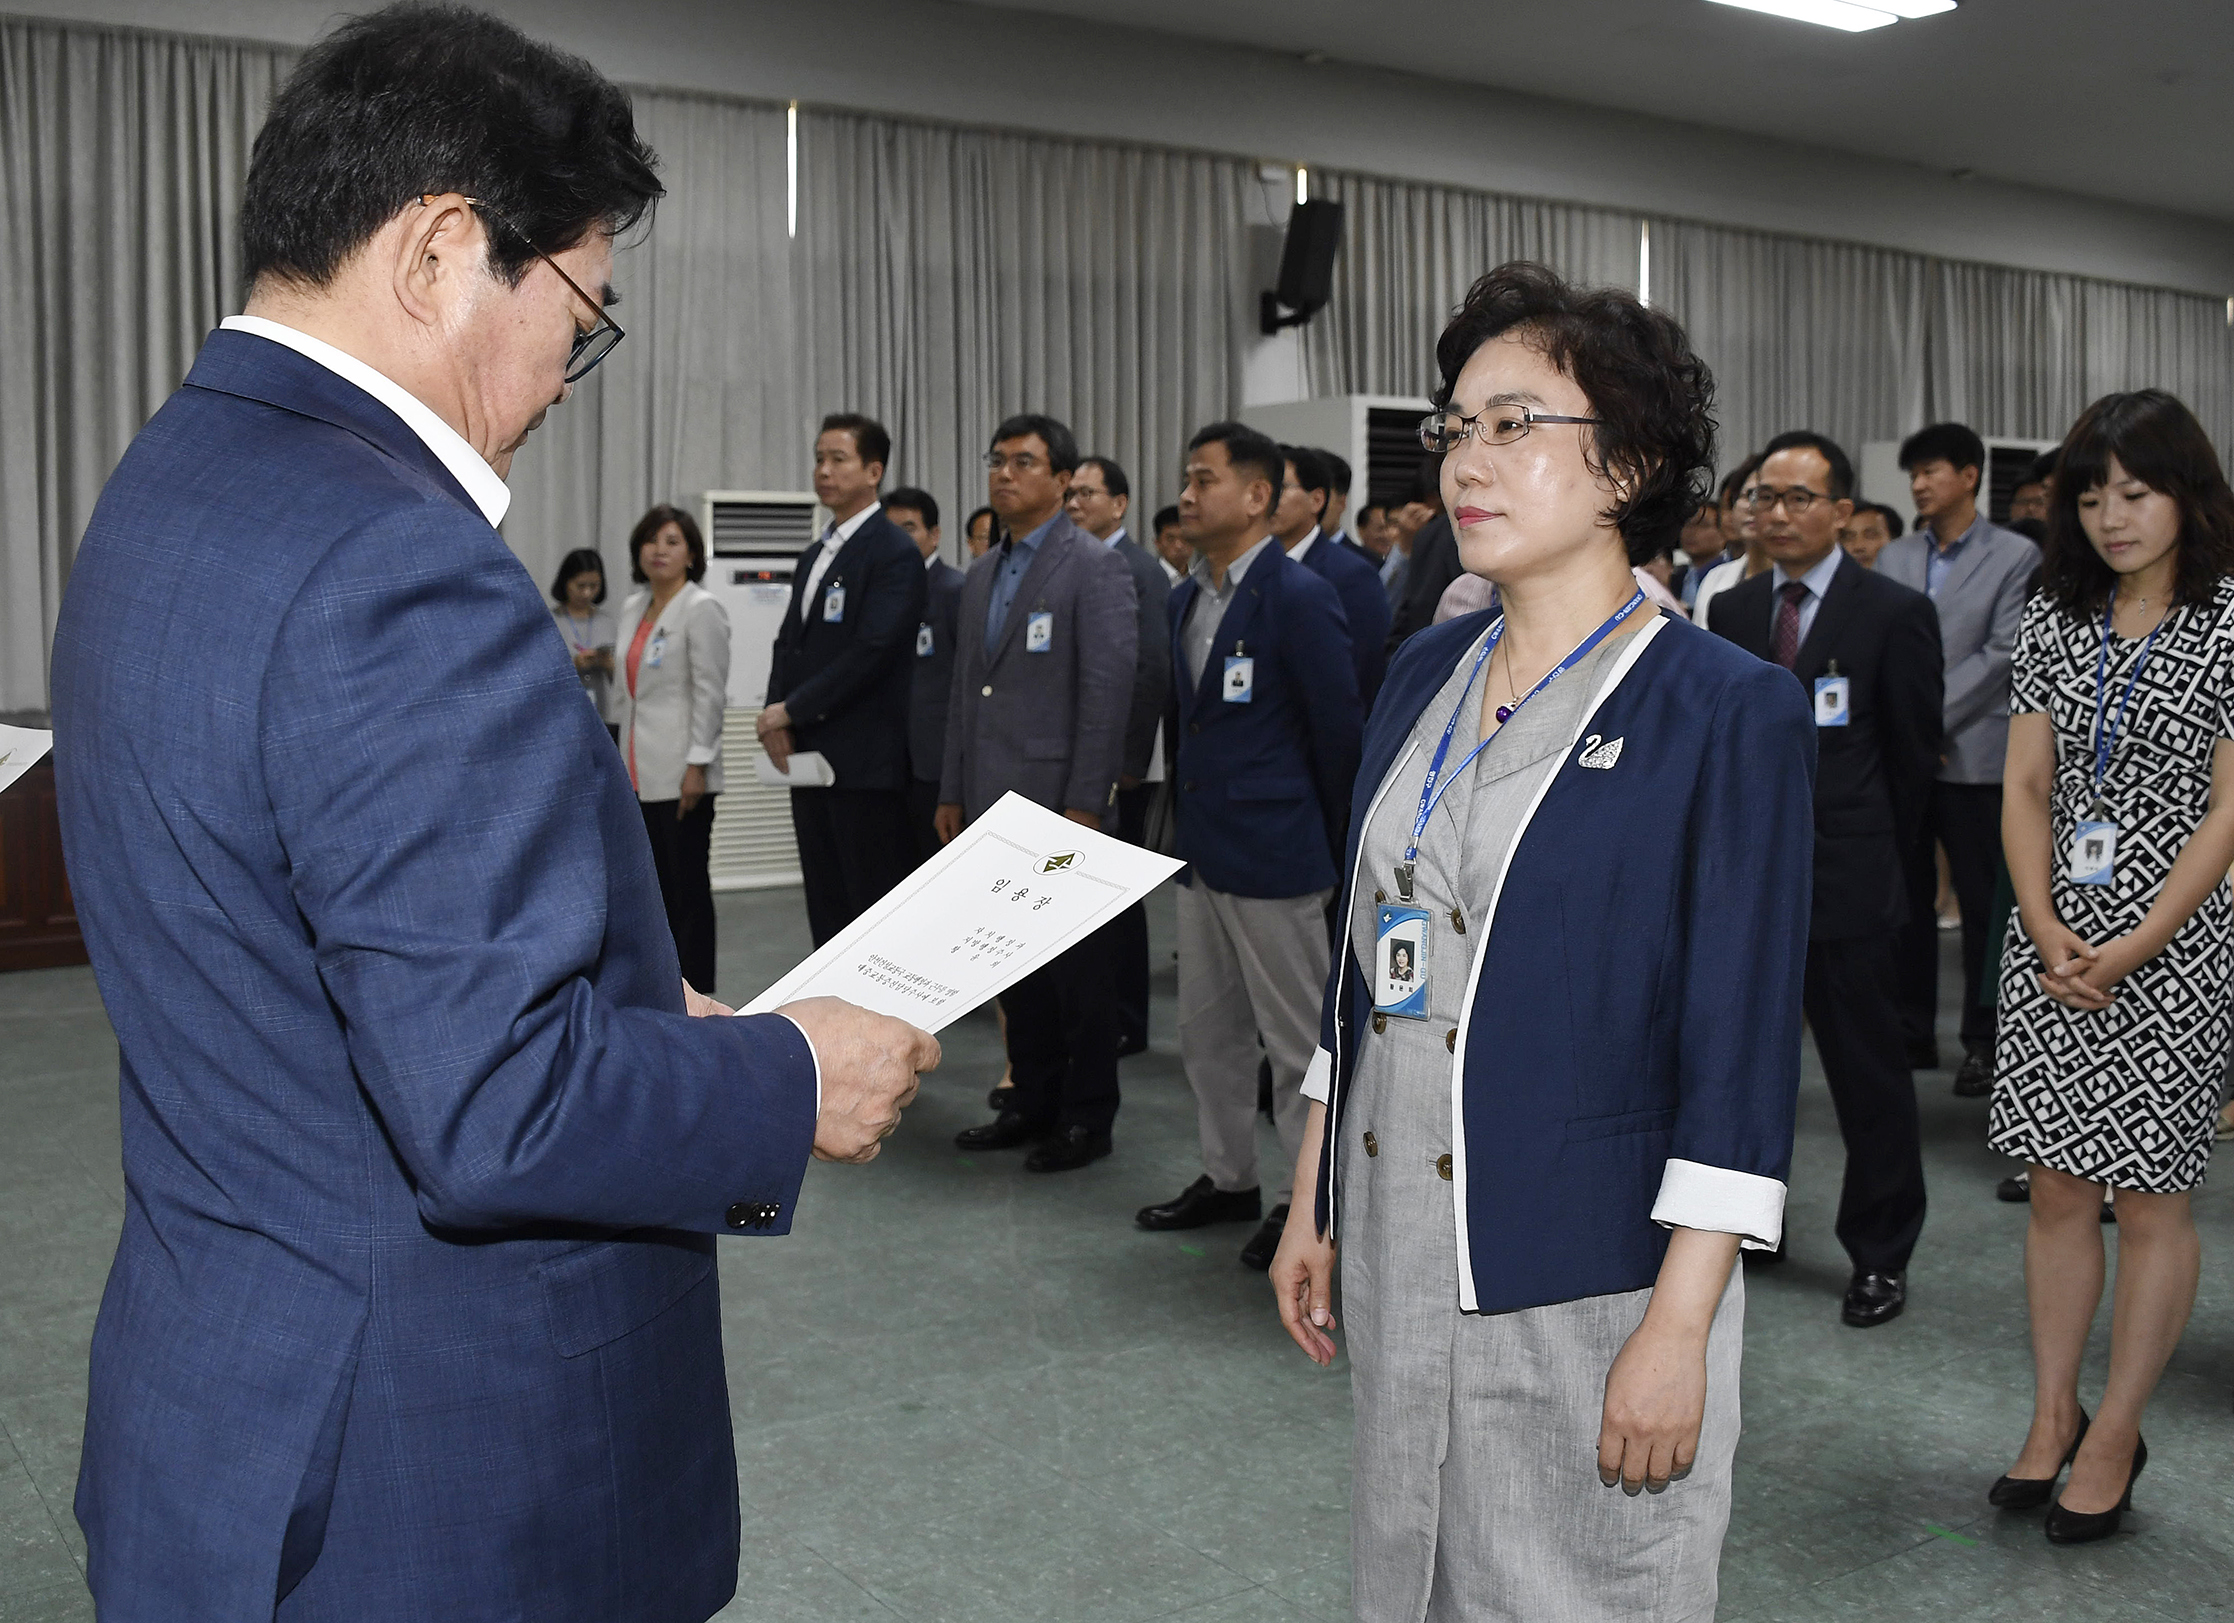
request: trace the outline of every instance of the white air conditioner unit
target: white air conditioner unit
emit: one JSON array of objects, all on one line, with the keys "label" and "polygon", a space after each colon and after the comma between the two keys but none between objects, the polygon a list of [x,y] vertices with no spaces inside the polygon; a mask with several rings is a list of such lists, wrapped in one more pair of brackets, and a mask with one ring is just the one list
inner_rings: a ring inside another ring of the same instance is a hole
[{"label": "white air conditioner unit", "polygon": [[1351,514],[1369,502],[1400,504],[1412,498],[1421,464],[1429,459],[1418,438],[1418,422],[1432,407],[1425,398],[1369,395],[1352,395],[1246,406],[1239,413],[1240,420],[1282,442],[1332,451],[1348,460],[1352,468]]},{"label": "white air conditioner unit", "polygon": [[807,492],[709,491],[701,499],[701,522],[709,553],[703,586],[722,604],[730,621],[731,655],[724,730],[725,790],[717,799],[710,857],[711,879],[716,890],[754,889],[797,884],[800,874],[787,790],[759,785],[753,768],[762,753],[754,725],[765,700],[772,646],[788,607],[798,557],[818,538],[822,516],[815,497]]}]

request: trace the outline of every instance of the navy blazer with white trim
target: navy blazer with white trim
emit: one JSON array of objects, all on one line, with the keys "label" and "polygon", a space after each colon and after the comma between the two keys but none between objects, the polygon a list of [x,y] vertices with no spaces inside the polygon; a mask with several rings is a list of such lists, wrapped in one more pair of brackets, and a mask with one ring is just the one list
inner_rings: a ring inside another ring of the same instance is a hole
[{"label": "navy blazer with white trim", "polygon": [[[1687,623],[1662,618],[1619,649],[1588,714],[1522,825],[1476,941],[1452,1071],[1460,1300],[1468,1311],[1506,1311],[1652,1286],[1673,1224],[1737,1232],[1758,1248],[1777,1242],[1793,1135],[1813,841],[1814,728],[1808,703],[1788,674]],[[1415,635],[1398,652],[1367,730],[1349,829],[1347,908],[1376,881],[1357,873],[1360,836],[1421,715],[1493,617],[1485,610]],[[1371,984],[1354,958],[1346,918],[1307,1091],[1328,1099],[1316,1209],[1320,1231],[1337,1230],[1336,1146],[1359,1032],[1371,1018]],[[1619,741],[1611,768],[1583,767],[1581,757]]]}]

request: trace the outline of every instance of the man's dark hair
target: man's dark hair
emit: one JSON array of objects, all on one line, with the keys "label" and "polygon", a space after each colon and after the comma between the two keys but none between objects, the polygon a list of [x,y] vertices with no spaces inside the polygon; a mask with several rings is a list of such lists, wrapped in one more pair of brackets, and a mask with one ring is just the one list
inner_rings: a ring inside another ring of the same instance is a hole
[{"label": "man's dark hair", "polygon": [[1283,444],[1280,448],[1284,460],[1293,465],[1298,485],[1316,498],[1314,504],[1316,516],[1323,518],[1331,492],[1331,475],[1319,452],[1309,447]]},{"label": "man's dark hair", "polygon": [[1986,459],[1985,445],[1979,435],[1965,425],[1957,423],[1939,423],[1921,429],[1904,440],[1899,448],[1898,465],[1905,473],[1926,462],[1943,460],[1959,471],[1964,468],[1979,469],[1982,477]]},{"label": "man's dark hair", "polygon": [[1351,491],[1353,474],[1349,462],[1331,450],[1321,447],[1313,449],[1324,466],[1334,494],[1347,498]]},{"label": "man's dark hair", "polygon": [[999,520],[996,511],[989,506],[980,506],[970,513],[963,526],[963,534],[966,538],[970,531],[974,529],[979,519],[983,518],[991,520],[993,525],[992,534],[997,537],[999,526]]},{"label": "man's dark hair", "polygon": [[1129,497],[1130,492],[1128,479],[1122,467],[1109,457],[1097,455],[1083,457],[1077,465],[1081,469],[1090,466],[1099,469],[1111,497]]},{"label": "man's dark hair", "polygon": [[1150,533],[1152,537],[1161,534],[1165,529],[1178,525],[1180,521],[1179,510],[1176,505],[1168,505],[1156,511]]},{"label": "man's dark hair", "polygon": [[1368,501],[1357,508],[1352,516],[1354,523],[1361,528],[1366,521],[1368,515],[1378,513],[1386,516],[1391,504],[1381,501]]},{"label": "man's dark hair", "polygon": [[2052,485],[2041,587],[2063,610],[2091,618],[2103,614],[2117,577],[2086,537],[2078,512],[2079,498],[2107,484],[2113,457],[2128,476],[2175,501],[2181,516],[2172,598],[2175,606],[2210,602],[2221,579],[2234,571],[2234,498],[2210,440],[2187,406],[2164,390],[2108,394],[2087,408],[2065,439]]},{"label": "man's dark hair", "polygon": [[567,602],[569,585],[573,578],[584,573],[595,572],[599,577],[599,590],[593,602],[601,604],[607,600],[607,584],[601,555],[593,549],[579,548],[569,552],[562,561],[551,589],[552,598],[562,606]]},{"label": "man's dark hair", "polygon": [[1707,488],[1714,461],[1713,377],[1676,321],[1624,291],[1573,287],[1544,265],[1518,261],[1500,266],[1477,281],[1436,344],[1441,381],[1433,403],[1447,408],[1464,365],[1485,343],[1510,332],[1524,337],[1559,371],[1580,386],[1599,425],[1581,432],[1585,465],[1627,489],[1602,515],[1624,538],[1632,565],[1648,561],[1664,536],[1676,534]]},{"label": "man's dark hair", "polygon": [[1212,444],[1223,445],[1231,465],[1247,479],[1264,478],[1272,489],[1272,505],[1276,508],[1285,479],[1285,457],[1280,446],[1267,435],[1240,422],[1228,420],[1211,424],[1198,431],[1189,441],[1187,449],[1190,453]]},{"label": "man's dark hair", "polygon": [[2059,448],[2040,453],[2032,463],[2020,484],[2034,483],[2051,484],[2059,462],[2061,452]]},{"label": "man's dark hair", "polygon": [[240,218],[246,275],[321,288],[414,198],[459,193],[480,202],[493,274],[515,287],[539,251],[556,255],[600,231],[618,236],[637,224],[664,190],[654,172],[657,158],[636,132],[628,96],[582,60],[531,40],[504,21],[460,7],[410,3],[352,18],[309,49],[278,94],[253,146]]},{"label": "man's dark hair", "polygon": [[909,510],[919,514],[926,529],[938,529],[940,522],[940,514],[936,499],[928,492],[918,487],[899,486],[883,497],[882,504],[887,513],[895,509]]},{"label": "man's dark hair", "polygon": [[1720,484],[1716,503],[1718,512],[1729,509],[1749,484],[1765,458],[1762,453],[1754,453],[1725,475]]},{"label": "man's dark hair", "polygon": [[649,509],[632,530],[629,542],[632,580],[640,584],[649,583],[641,565],[641,552],[668,523],[678,526],[685,540],[691,561],[686,576],[693,583],[702,581],[707,569],[707,555],[701,531],[695,519],[686,511],[671,504],[658,504]]},{"label": "man's dark hair", "polygon": [[887,430],[877,421],[860,413],[842,412],[826,415],[821,423],[817,434],[838,431],[848,433],[863,464],[875,463],[881,468],[890,468],[891,439]]},{"label": "man's dark hair", "polygon": [[1856,518],[1865,513],[1873,513],[1881,517],[1885,525],[1889,539],[1898,539],[1906,533],[1906,521],[1897,510],[1885,504],[1872,502],[1863,502],[1858,505],[1855,511]]},{"label": "man's dark hair", "polygon": [[1776,435],[1763,449],[1760,460],[1764,464],[1769,457],[1784,450],[1809,449],[1816,451],[1829,465],[1829,495],[1833,500],[1850,499],[1854,493],[1853,469],[1847,454],[1834,441],[1814,431],[1798,430]]},{"label": "man's dark hair", "polygon": [[1080,462],[1075,439],[1069,427],[1060,421],[1044,414],[1023,413],[1013,415],[1003,420],[994,432],[988,449],[1009,441],[1035,435],[1041,439],[1047,450],[1052,471],[1056,473],[1074,473]]}]

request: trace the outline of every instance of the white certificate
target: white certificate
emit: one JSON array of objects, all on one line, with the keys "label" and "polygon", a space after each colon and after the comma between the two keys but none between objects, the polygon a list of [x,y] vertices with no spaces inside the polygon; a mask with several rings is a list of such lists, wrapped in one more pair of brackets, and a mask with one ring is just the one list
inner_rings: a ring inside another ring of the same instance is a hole
[{"label": "white certificate", "polygon": [[936,1032],[1049,962],[1176,873],[1183,863],[1092,830],[1011,792],[853,923],[740,1012],[754,1015],[809,996],[834,996]]},{"label": "white certificate", "polygon": [[4,790],[46,755],[52,744],[53,733],[0,724],[0,790]]}]

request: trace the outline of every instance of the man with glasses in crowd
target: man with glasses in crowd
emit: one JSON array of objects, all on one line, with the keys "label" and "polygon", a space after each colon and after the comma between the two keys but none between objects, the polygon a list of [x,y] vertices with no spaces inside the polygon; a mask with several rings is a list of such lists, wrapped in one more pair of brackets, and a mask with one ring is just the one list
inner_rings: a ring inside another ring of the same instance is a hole
[{"label": "man with glasses in crowd", "polygon": [[309,50],[274,100],[248,167],[240,226],[250,293],[119,461],[78,548],[53,647],[57,790],[77,909],[121,1055],[123,1169],[132,1194],[92,1342],[77,1508],[95,1606],[106,1618],[529,1617],[561,1623],[657,1623],[719,1611],[736,1589],[739,1514],[713,1235],[786,1232],[809,1157],[867,1160],[939,1050],[926,1033],[828,998],[742,1019],[684,987],[636,797],[533,583],[498,533],[514,452],[613,344],[612,246],[662,191],[624,95],[587,65],[468,10],[401,6],[349,21]]},{"label": "man with glasses in crowd", "polygon": [[[1006,537],[969,570],[962,596],[938,819],[940,837],[949,840],[1011,790],[1092,829],[1115,834],[1117,795],[1136,669],[1138,621],[1130,571],[1122,559],[1065,515],[1064,500],[1080,460],[1070,428],[1049,416],[1022,413],[999,424],[986,457],[989,499]],[[956,1147],[974,1153],[1032,1146],[1024,1167],[1035,1174],[1075,1170],[1112,1153],[1111,1129],[1119,1104],[1115,989],[1107,930],[1095,932],[1002,994],[1013,1086],[994,1121],[959,1132]]]},{"label": "man with glasses in crowd", "polygon": [[1962,998],[1959,1027],[1965,1053],[1952,1087],[1957,1096],[1982,1097],[1991,1092],[1994,1007],[1981,999],[1988,930],[2001,854],[2001,805],[2014,649],[2026,599],[2040,568],[2040,551],[2025,537],[1990,523],[1977,504],[1986,449],[1978,435],[1963,424],[1947,423],[1927,427],[1903,441],[1898,459],[1910,482],[1918,529],[1882,549],[1875,568],[1888,579],[1924,592],[1936,604],[1944,656],[1944,754],[1925,824],[1906,853],[1910,908],[1898,948],[1902,1017],[1914,1069],[1938,1069],[1939,941],[1935,908],[1938,880],[1934,842],[1943,847],[1961,916]]},{"label": "man with glasses in crowd", "polygon": [[1771,440],[1743,500],[1770,568],[1712,598],[1708,628],[1792,673],[1813,704],[1817,741],[1814,878],[1802,1000],[1848,1152],[1835,1229],[1852,1269],[1841,1318],[1855,1328],[1880,1326],[1904,1311],[1908,1262],[1925,1219],[1925,1191],[1917,1104],[1895,1002],[1891,947],[1905,912],[1901,853],[1921,827],[1939,762],[1940,662],[1935,615],[1927,598],[1863,568],[1839,547],[1841,528],[1853,516],[1853,471],[1844,450],[1825,437],[1801,430]]}]

